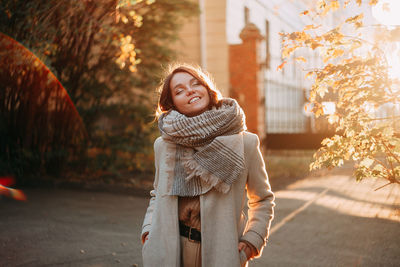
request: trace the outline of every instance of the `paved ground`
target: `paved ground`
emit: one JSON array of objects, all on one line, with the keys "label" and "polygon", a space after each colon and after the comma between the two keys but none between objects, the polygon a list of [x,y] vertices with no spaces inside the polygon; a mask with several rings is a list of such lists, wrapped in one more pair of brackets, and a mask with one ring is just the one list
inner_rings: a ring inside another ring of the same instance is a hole
[{"label": "paved ground", "polygon": [[286,190],[276,192],[277,202],[276,216],[272,226],[269,244],[266,248],[262,257],[253,261],[249,266],[383,266],[400,266],[400,185],[391,185],[377,191],[373,190],[386,183],[381,180],[367,180],[357,183],[354,178],[344,175],[333,175],[329,176],[309,178],[298,182],[292,185]]},{"label": "paved ground", "polygon": [[[287,189],[276,192],[277,200],[276,214],[269,243],[262,257],[251,262],[251,266],[400,266],[400,185],[391,185],[377,191],[372,191],[385,181],[375,180],[358,183],[346,175],[327,175],[323,177],[311,177],[293,184]],[[141,265],[141,246],[139,240],[139,234],[148,199],[126,195],[66,190],[35,190],[31,189],[26,191],[28,201],[23,203],[4,198],[0,200],[0,266],[128,266]]]}]

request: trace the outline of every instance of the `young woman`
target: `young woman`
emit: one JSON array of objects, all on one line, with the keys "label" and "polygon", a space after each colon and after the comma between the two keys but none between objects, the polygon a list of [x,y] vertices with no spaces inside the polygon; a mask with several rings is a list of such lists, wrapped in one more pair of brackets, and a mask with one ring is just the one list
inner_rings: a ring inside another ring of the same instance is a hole
[{"label": "young woman", "polygon": [[[166,77],[160,87],[160,96],[158,104],[158,124],[161,136],[154,142],[156,174],[150,202],[145,217],[142,230],[142,252],[144,266],[169,266],[174,267],[187,266],[221,267],[246,266],[249,259],[260,256],[267,240],[270,224],[273,217],[274,196],[271,191],[257,135],[246,131],[245,116],[237,102],[230,98],[222,98],[207,74],[199,69],[189,65],[181,65],[174,68]],[[248,205],[248,219],[243,211],[245,204]],[[248,199],[246,203],[246,191]]]}]

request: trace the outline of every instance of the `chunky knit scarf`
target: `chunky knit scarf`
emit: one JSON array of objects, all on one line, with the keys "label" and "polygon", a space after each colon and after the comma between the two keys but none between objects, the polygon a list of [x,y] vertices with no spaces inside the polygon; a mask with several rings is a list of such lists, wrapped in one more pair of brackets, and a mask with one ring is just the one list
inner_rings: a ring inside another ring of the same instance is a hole
[{"label": "chunky knit scarf", "polygon": [[221,107],[217,108],[215,107],[197,116],[192,117],[188,117],[175,110],[165,113],[160,116],[158,125],[163,139],[176,145],[175,155],[174,180],[170,189],[170,195],[185,196],[197,196],[206,193],[213,187],[217,190],[224,193],[228,192],[231,186],[238,178],[241,173],[244,169],[243,146],[243,136],[241,133],[246,130],[245,120],[245,116],[242,110],[238,104],[234,99],[223,98]]}]

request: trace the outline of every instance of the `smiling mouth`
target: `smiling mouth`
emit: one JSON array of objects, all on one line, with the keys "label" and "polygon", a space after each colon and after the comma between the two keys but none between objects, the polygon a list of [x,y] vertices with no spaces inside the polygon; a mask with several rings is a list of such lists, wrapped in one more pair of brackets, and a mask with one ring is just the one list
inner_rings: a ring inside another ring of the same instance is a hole
[{"label": "smiling mouth", "polygon": [[187,102],[190,104],[199,100],[200,100],[200,97],[195,97],[189,100],[191,101]]}]

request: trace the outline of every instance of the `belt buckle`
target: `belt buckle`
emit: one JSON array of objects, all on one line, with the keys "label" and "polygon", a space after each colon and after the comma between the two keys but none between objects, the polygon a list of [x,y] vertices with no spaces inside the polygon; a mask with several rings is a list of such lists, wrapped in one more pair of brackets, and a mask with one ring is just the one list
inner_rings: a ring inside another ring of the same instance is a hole
[{"label": "belt buckle", "polygon": [[190,227],[189,230],[188,239],[190,242],[197,243],[197,241],[192,239],[191,240],[192,230],[194,228]]}]

